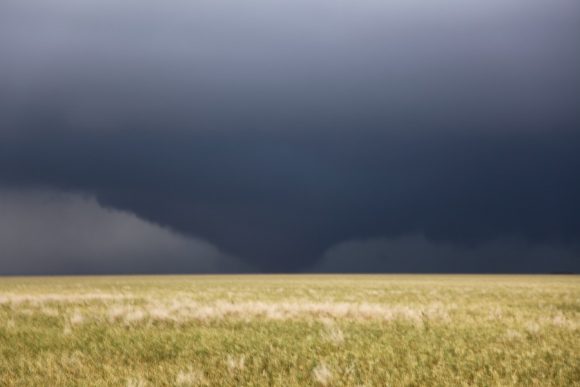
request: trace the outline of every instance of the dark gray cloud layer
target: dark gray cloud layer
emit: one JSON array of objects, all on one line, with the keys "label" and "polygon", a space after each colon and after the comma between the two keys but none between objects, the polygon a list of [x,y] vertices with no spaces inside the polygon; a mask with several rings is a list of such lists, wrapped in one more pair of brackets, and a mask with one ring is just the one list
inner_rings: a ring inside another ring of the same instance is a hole
[{"label": "dark gray cloud layer", "polygon": [[[350,240],[415,236],[460,252],[484,247],[459,266],[456,259],[440,259],[441,271],[518,271],[580,270],[574,258],[580,244],[580,45],[580,3],[565,0],[447,1],[436,5],[426,1],[267,1],[133,2],[53,0],[48,2],[7,0],[0,5],[0,184],[12,187],[47,187],[93,194],[101,205],[132,212],[140,217],[188,235],[201,238],[265,271],[314,270],[327,249]],[[497,265],[495,241],[515,240],[525,248],[502,244],[508,265]],[[533,246],[565,256],[552,266]],[[400,270],[387,256],[384,264],[371,266],[379,270]],[[417,258],[417,266],[432,267],[432,260]]]},{"label": "dark gray cloud layer", "polygon": [[230,253],[241,256],[269,270],[297,269],[309,264],[332,245],[353,238],[421,233],[430,239],[469,245],[504,236],[520,237],[532,243],[579,243],[580,183],[578,177],[580,139],[575,135],[548,136],[541,134],[451,136],[443,138],[423,135],[419,138],[378,134],[334,134],[331,139],[326,135],[302,134],[199,133],[173,136],[159,132],[126,133],[35,135],[35,141],[5,141],[0,153],[0,172],[5,183],[16,185],[51,185],[62,189],[94,192],[101,204],[131,211],[147,219],[208,240]]}]

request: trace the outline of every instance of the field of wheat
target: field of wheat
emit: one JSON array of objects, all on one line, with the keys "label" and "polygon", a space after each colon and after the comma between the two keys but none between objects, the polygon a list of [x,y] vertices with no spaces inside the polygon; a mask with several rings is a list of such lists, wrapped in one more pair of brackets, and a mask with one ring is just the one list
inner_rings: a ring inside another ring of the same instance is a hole
[{"label": "field of wheat", "polygon": [[576,276],[437,276],[387,275],[335,276],[180,276],[0,278],[0,386],[71,386],[75,385],[116,386],[198,385],[219,386],[375,386],[480,385],[565,386],[580,385],[580,278]]}]

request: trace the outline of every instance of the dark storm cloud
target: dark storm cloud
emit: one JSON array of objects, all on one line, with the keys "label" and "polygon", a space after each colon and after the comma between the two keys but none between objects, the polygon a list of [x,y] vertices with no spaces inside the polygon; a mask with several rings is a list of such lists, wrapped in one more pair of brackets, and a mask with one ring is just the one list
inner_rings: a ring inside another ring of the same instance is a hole
[{"label": "dark storm cloud", "polygon": [[536,243],[579,243],[580,228],[579,181],[578,136],[515,135],[447,137],[443,139],[425,135],[418,137],[347,134],[333,136],[262,134],[203,133],[170,135],[159,132],[141,133],[137,136],[129,133],[35,136],[35,141],[4,141],[0,151],[0,172],[5,183],[20,185],[42,184],[95,193],[102,204],[132,211],[147,219],[202,238],[269,270],[300,268],[310,263],[330,246],[350,238],[421,233],[431,239],[463,244],[475,244],[506,235],[521,237]]},{"label": "dark storm cloud", "polygon": [[[348,240],[422,235],[431,243],[445,243],[460,251],[515,237],[527,246],[556,246],[556,252],[580,245],[580,71],[580,5],[574,1],[447,1],[437,4],[424,1],[279,1],[119,2],[116,1],[3,1],[0,8],[0,183],[9,186],[45,186],[93,194],[102,205],[133,212],[143,218],[205,240],[265,270],[303,270],[313,266],[326,250]],[[510,258],[516,267],[538,259],[525,248]],[[495,270],[479,252],[473,270]],[[454,262],[441,259],[442,271],[453,270]],[[531,267],[551,271],[547,263]]]}]

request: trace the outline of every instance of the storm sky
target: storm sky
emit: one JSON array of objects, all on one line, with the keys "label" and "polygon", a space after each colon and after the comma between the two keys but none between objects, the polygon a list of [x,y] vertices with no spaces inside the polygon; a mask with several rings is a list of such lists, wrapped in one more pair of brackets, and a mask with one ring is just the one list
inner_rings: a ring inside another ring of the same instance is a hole
[{"label": "storm sky", "polygon": [[0,5],[0,274],[267,272],[580,272],[580,2],[573,0],[167,0],[1,0]]}]

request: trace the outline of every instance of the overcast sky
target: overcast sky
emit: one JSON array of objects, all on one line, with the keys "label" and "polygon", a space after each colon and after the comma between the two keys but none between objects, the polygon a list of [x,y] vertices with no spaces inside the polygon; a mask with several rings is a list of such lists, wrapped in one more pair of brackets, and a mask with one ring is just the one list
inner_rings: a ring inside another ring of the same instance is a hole
[{"label": "overcast sky", "polygon": [[346,272],[580,272],[580,3],[576,0],[246,0],[1,0],[0,5],[0,274],[341,271]]}]

